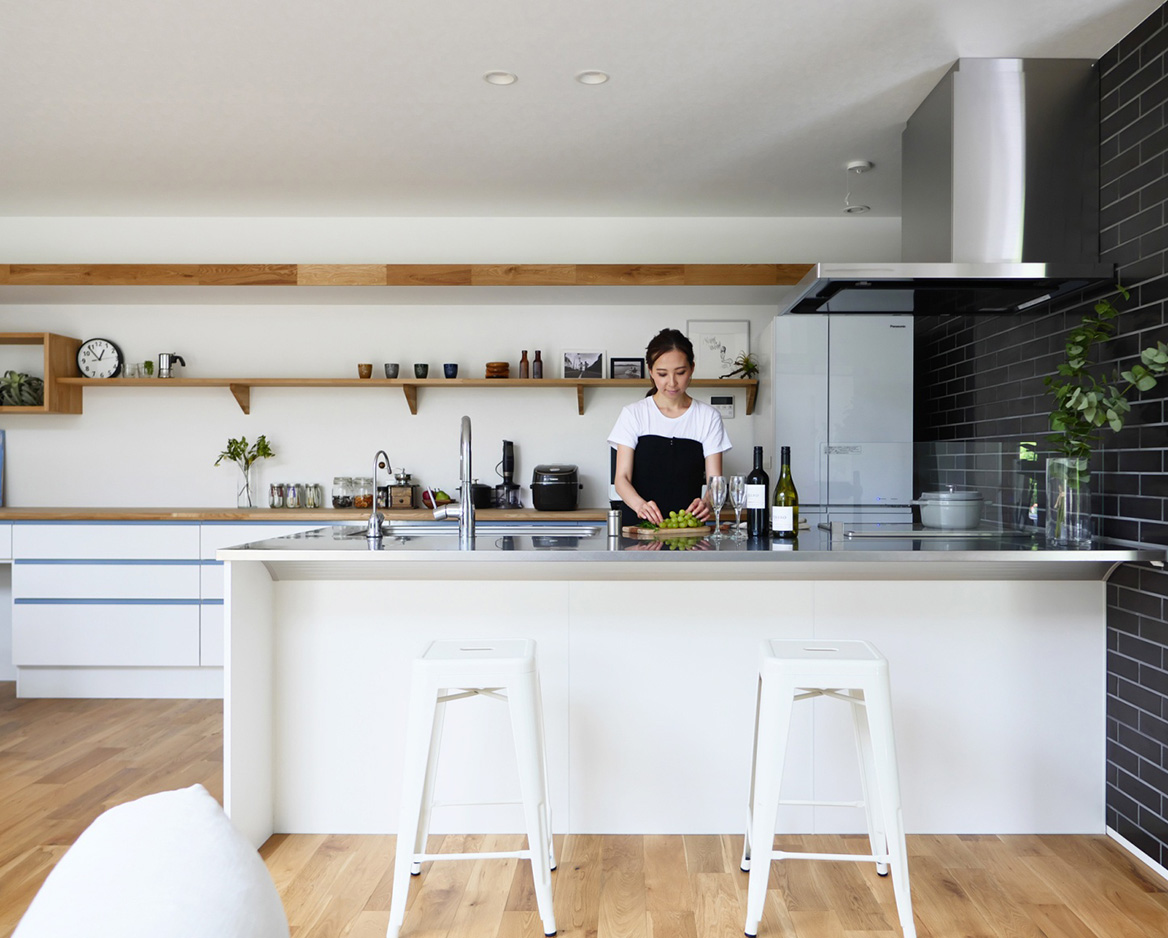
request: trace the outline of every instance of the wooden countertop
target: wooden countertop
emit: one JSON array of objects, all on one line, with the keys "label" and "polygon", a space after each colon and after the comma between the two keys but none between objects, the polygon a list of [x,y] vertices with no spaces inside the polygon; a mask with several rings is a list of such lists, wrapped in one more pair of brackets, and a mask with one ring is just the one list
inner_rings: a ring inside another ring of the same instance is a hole
[{"label": "wooden countertop", "polygon": [[[114,507],[0,507],[0,521],[231,521],[242,522],[269,521],[333,524],[340,523],[351,524],[366,521],[371,513],[367,510],[343,509],[274,509],[264,508],[242,509],[186,507],[131,508]],[[607,509],[579,509],[575,511],[539,511],[532,509],[478,509],[475,514],[477,519],[488,521],[605,521]],[[428,509],[381,509],[381,514],[388,520],[432,520],[434,514]]]}]

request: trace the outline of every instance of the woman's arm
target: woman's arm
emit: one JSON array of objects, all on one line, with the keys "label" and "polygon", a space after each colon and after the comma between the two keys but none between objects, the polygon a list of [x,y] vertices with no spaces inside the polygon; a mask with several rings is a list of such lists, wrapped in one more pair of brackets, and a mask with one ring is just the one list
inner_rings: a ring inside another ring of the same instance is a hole
[{"label": "woman's arm", "polygon": [[614,486],[617,493],[627,506],[639,517],[657,524],[661,523],[663,519],[660,509],[654,501],[648,501],[641,497],[632,484],[631,479],[634,457],[634,449],[626,445],[618,444],[617,451]]}]

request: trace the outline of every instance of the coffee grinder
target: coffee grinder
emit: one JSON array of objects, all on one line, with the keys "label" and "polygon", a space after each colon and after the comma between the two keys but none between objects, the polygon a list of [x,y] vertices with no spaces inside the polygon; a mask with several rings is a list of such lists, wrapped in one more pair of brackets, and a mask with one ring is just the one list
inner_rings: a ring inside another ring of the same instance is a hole
[{"label": "coffee grinder", "polygon": [[502,461],[496,466],[496,471],[502,477],[503,482],[495,486],[495,504],[497,508],[521,508],[520,485],[513,483],[514,471],[514,450],[512,441],[504,440]]}]

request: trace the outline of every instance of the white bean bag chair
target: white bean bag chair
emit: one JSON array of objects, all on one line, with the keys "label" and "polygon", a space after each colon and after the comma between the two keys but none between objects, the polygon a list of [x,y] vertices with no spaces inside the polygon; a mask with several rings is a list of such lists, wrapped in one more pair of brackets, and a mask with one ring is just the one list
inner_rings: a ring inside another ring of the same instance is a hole
[{"label": "white bean bag chair", "polygon": [[232,825],[215,799],[199,784],[185,789],[158,793],[112,808],[98,817],[82,834],[52,870],[13,934],[13,938],[219,938],[288,938],[289,930],[281,899],[259,854]]}]

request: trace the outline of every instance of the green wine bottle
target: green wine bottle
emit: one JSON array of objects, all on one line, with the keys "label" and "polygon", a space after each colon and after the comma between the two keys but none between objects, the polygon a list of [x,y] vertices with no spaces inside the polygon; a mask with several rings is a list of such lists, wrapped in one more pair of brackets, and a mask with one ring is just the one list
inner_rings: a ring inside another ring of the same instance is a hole
[{"label": "green wine bottle", "polygon": [[790,446],[781,446],[781,467],[779,477],[775,487],[772,509],[771,527],[773,538],[788,539],[797,539],[799,529],[798,494],[792,479],[790,467]]}]

